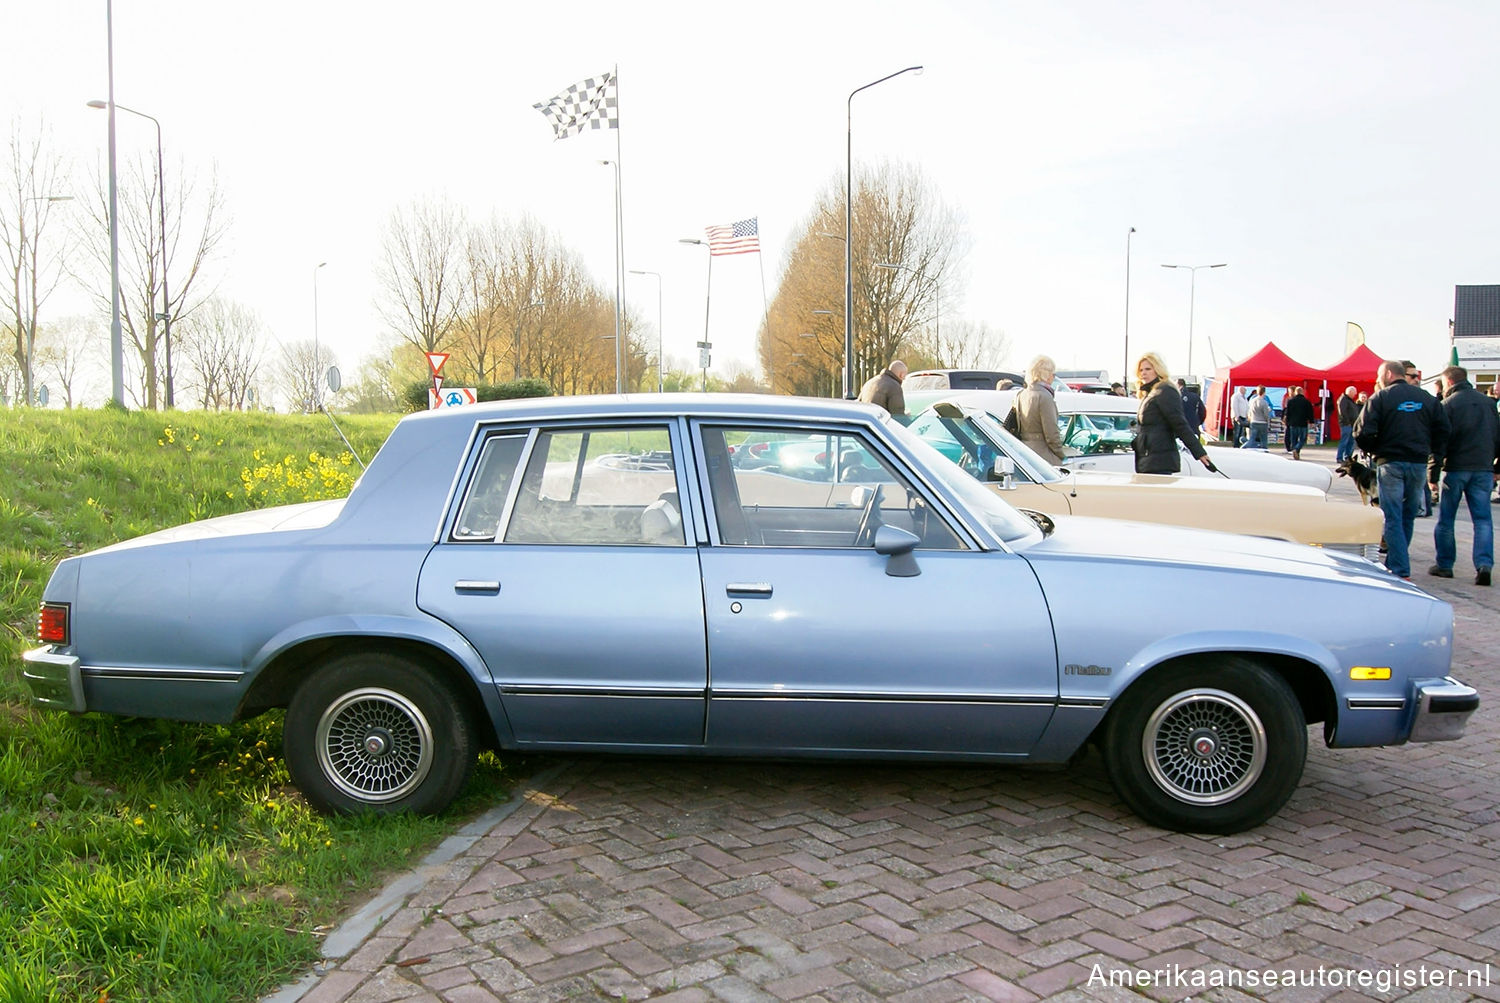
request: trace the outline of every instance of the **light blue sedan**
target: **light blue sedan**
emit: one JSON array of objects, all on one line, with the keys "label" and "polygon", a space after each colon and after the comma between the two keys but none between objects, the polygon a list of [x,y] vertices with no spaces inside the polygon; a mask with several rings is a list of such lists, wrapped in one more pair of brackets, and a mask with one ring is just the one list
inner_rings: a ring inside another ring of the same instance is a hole
[{"label": "light blue sedan", "polygon": [[[1183,831],[1234,832],[1263,822],[1285,803],[1301,777],[1311,722],[1335,748],[1458,739],[1479,698],[1449,675],[1452,609],[1363,559],[1292,544],[1140,524],[1021,514],[876,408],[839,401],[698,394],[512,401],[422,414],[402,420],[347,499],[265,510],[186,525],[60,562],[43,595],[39,647],[25,654],[25,678],[43,707],[223,723],[285,706],[285,760],[307,799],[324,810],[439,811],[459,792],[481,747],[543,751],[1059,763],[1096,742],[1120,796],[1147,822]],[[1275,594],[1281,615],[1269,619],[1194,596]]]}]

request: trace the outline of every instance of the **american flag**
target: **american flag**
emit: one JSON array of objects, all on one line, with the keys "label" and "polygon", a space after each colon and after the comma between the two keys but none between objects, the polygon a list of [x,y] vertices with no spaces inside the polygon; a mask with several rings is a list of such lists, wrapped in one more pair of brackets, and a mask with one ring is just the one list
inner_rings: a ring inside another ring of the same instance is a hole
[{"label": "american flag", "polygon": [[564,139],[577,134],[585,129],[618,129],[619,123],[615,73],[606,73],[596,77],[590,77],[573,85],[547,101],[534,104],[534,108],[546,116],[553,126],[556,139]]},{"label": "american flag", "polygon": [[758,235],[758,218],[751,218],[729,224],[710,226],[705,229],[709,242],[710,254],[714,256],[759,252]]}]

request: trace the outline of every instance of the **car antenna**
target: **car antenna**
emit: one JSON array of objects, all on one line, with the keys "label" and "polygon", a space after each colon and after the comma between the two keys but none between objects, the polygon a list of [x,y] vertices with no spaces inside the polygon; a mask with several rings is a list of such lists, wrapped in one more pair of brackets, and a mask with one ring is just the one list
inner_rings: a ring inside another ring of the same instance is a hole
[{"label": "car antenna", "polygon": [[[362,471],[368,469],[348,439],[342,431],[322,400],[317,400],[318,407],[328,418],[349,452],[360,466]],[[341,389],[341,374],[336,366],[331,366],[327,373],[327,383],[331,392],[336,393]]]}]

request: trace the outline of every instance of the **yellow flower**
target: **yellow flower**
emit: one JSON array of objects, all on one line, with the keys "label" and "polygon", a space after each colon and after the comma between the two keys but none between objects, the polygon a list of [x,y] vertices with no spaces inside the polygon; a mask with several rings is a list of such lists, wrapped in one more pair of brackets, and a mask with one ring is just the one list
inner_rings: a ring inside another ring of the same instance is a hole
[{"label": "yellow flower", "polygon": [[143,826],[144,823],[142,817],[136,817],[134,820],[134,825],[139,826]]}]

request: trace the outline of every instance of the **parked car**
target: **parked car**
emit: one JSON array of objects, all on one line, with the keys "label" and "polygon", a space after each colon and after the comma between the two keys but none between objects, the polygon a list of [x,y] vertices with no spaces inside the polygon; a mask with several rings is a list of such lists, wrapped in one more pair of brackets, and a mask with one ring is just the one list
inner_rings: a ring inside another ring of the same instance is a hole
[{"label": "parked car", "polygon": [[903,391],[907,393],[937,390],[966,389],[995,390],[1001,381],[1008,379],[1017,387],[1025,386],[1025,377],[1021,374],[1009,371],[987,370],[930,369],[910,371],[903,382]]},{"label": "parked car", "polygon": [[[1067,470],[1134,471],[1133,441],[1139,401],[1135,398],[1059,391],[1056,395]],[[1182,462],[1179,476],[1242,480],[1261,480],[1314,487],[1326,494],[1332,484],[1333,473],[1321,464],[1299,461],[1261,451],[1211,445],[1206,446],[1210,458],[1221,473],[1209,472],[1179,444]],[[1002,420],[1011,407],[1015,391],[957,391],[921,401],[923,408],[940,399],[980,407]]]},{"label": "parked car", "polygon": [[[1149,823],[1188,831],[1233,832],[1261,823],[1286,803],[1303,771],[1309,722],[1336,748],[1458,739],[1479,702],[1475,690],[1449,678],[1452,608],[1361,558],[1277,541],[1111,520],[1023,515],[878,408],[835,400],[672,394],[519,400],[423,413],[403,418],[346,499],[262,510],[185,525],[61,561],[43,592],[38,647],[24,654],[24,677],[42,707],[223,723],[284,706],[284,758],[304,796],[323,811],[440,811],[459,792],[479,749],[1061,764],[1094,741],[1122,798]],[[1274,616],[1258,605],[1193,603],[1193,595],[1274,596]],[[755,443],[778,443],[794,469],[767,462]]]},{"label": "parked car", "polygon": [[1263,481],[1211,479],[1091,470],[1065,471],[1053,465],[1003,428],[1000,422],[983,409],[945,401],[930,407],[914,418],[908,427],[977,479],[988,484],[1015,507],[1057,515],[1088,515],[1224,531],[1314,545],[1360,555],[1376,561],[1383,525],[1382,513],[1370,506],[1335,500],[1315,488]]}]

